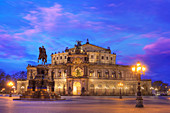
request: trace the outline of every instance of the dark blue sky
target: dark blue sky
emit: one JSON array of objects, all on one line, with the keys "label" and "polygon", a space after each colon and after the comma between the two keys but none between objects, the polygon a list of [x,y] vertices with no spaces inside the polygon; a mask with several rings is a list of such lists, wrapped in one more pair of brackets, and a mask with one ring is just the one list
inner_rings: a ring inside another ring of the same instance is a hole
[{"label": "dark blue sky", "polygon": [[63,51],[67,47],[73,47],[76,40],[81,40],[85,44],[87,37],[90,41],[90,43],[107,48],[109,45],[113,53],[117,53],[117,64],[131,65],[139,60],[148,66],[148,70],[144,78],[150,78],[154,80],[161,80],[170,83],[170,42],[170,0],[96,0],[26,0],[1,0],[0,3],[0,68],[9,73],[11,73],[22,70],[26,70],[27,64],[37,64],[38,52],[38,47],[44,45],[47,50],[49,64],[51,60],[50,56],[52,52]]}]

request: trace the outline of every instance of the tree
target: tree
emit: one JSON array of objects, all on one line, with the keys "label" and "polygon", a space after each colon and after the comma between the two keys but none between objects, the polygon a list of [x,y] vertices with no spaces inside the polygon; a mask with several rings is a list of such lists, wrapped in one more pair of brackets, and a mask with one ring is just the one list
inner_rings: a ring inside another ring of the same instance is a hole
[{"label": "tree", "polygon": [[13,79],[17,80],[18,79],[22,79],[23,80],[24,78],[24,81],[27,77],[27,72],[25,71],[20,71],[18,72],[17,72],[12,75]]},{"label": "tree", "polygon": [[159,89],[157,90],[165,93],[166,93],[166,92],[168,89],[168,84],[166,83],[161,82],[163,81],[156,81],[154,82],[153,83],[153,87]]},{"label": "tree", "polygon": [[153,87],[158,89],[159,90],[160,90],[163,82],[161,81],[157,81],[153,82]]},{"label": "tree", "polygon": [[5,72],[4,71],[0,69],[0,89],[4,87],[5,85]]}]

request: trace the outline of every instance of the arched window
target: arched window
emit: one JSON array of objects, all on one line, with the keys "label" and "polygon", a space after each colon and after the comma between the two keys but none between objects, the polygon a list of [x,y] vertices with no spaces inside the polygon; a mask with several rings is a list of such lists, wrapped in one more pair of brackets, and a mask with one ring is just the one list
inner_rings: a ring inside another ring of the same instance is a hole
[{"label": "arched window", "polygon": [[102,77],[100,69],[99,71],[98,69],[97,74],[99,78]]},{"label": "arched window", "polygon": [[116,73],[114,70],[112,73],[112,78],[117,78]]},{"label": "arched window", "polygon": [[58,73],[58,77],[61,77],[61,70],[59,70]]},{"label": "arched window", "polygon": [[52,69],[51,74],[51,79],[54,80],[54,71]]},{"label": "arched window", "polygon": [[92,70],[89,71],[89,76],[92,77],[94,76],[94,71]]},{"label": "arched window", "polygon": [[105,72],[106,78],[110,77],[109,76],[109,71],[107,69]]},{"label": "arched window", "polygon": [[119,78],[122,78],[122,74],[119,70],[118,75],[119,73]]},{"label": "arched window", "polygon": [[67,70],[64,70],[64,76],[65,78],[67,74]]}]

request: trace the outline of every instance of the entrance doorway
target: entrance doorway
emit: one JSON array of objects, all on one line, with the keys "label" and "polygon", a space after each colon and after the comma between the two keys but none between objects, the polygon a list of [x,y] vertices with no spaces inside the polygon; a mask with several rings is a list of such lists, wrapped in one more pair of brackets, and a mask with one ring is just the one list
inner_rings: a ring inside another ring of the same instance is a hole
[{"label": "entrance doorway", "polygon": [[73,87],[73,95],[81,95],[81,86],[80,82],[74,82]]}]

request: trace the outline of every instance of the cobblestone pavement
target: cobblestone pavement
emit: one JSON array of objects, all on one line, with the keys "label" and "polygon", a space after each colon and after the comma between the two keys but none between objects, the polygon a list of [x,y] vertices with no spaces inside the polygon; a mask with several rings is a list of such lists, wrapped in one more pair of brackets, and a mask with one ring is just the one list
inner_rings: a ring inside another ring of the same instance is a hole
[{"label": "cobblestone pavement", "polygon": [[108,96],[65,96],[61,97],[67,99],[63,101],[22,101],[16,100],[18,101],[13,101],[13,98],[19,98],[17,97],[6,97],[0,96],[0,113],[170,113],[170,97],[157,97],[153,96],[149,97],[144,97],[144,108],[135,108],[135,104],[136,102],[135,97],[123,97],[123,99],[119,99],[118,97]]}]

